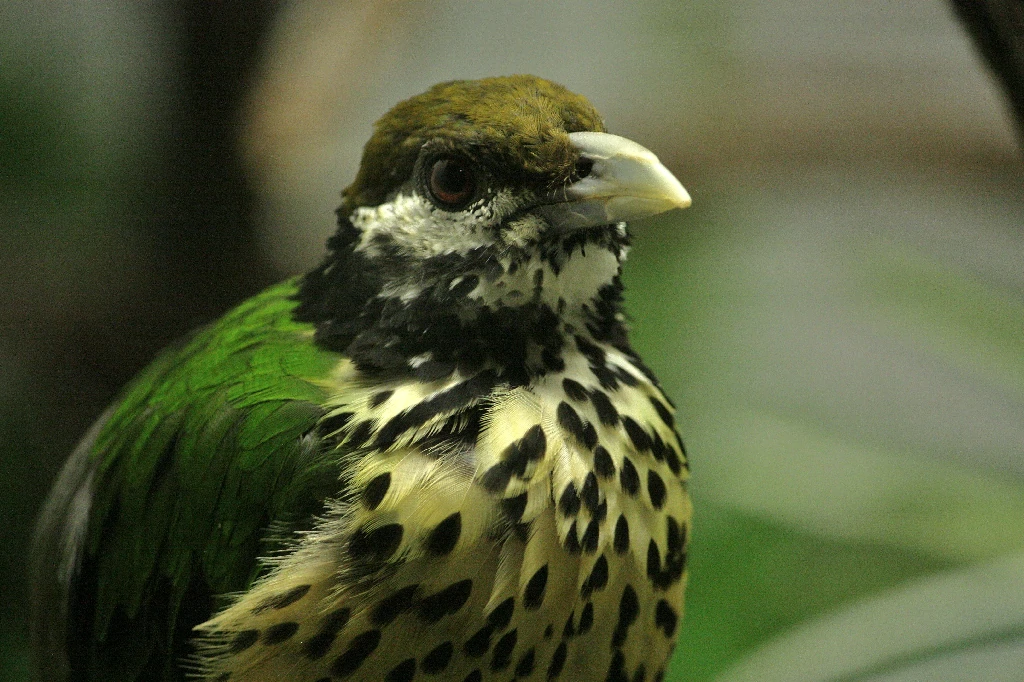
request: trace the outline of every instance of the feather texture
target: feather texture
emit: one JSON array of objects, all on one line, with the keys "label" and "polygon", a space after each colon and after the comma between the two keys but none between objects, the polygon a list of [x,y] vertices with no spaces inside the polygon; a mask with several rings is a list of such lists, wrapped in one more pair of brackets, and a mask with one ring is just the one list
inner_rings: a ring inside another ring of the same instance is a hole
[{"label": "feather texture", "polygon": [[[270,527],[308,524],[311,516],[322,511],[322,500],[338,494],[338,464],[323,456],[316,428],[337,355],[316,347],[311,326],[291,320],[296,284],[290,281],[255,297],[160,358],[130,386],[97,431],[78,448],[48,506],[37,544],[36,593],[61,591],[67,604],[38,605],[33,625],[39,637],[48,627],[45,617],[48,608],[67,609],[66,639],[36,653],[57,670],[69,666],[76,679],[175,679],[178,675],[175,651],[183,650],[193,627],[210,615],[216,595],[245,589],[259,569],[256,557],[273,549]],[[84,538],[75,546],[71,573],[59,573],[48,536],[59,536],[73,526]],[[89,489],[88,515],[82,518],[70,501]]]},{"label": "feather texture", "polygon": [[[565,373],[549,375],[528,388],[495,383],[487,369],[473,378],[459,375],[428,384],[408,381],[371,386],[350,362],[340,364],[325,421],[340,414],[358,414],[332,434],[341,454],[345,495],[256,585],[200,629],[206,635],[197,666],[205,678],[265,682],[304,679],[382,680],[435,668],[449,679],[548,679],[553,669],[574,680],[602,679],[618,666],[632,677],[648,661],[664,661],[670,652],[682,603],[686,536],[690,518],[685,467],[672,468],[664,452],[683,462],[681,448],[670,422],[671,412],[659,390],[623,353],[604,345],[605,367],[624,379],[604,390],[582,354],[568,354]],[[460,448],[437,449],[430,444],[440,426],[482,407],[479,435]],[[635,468],[636,487],[594,461],[599,446],[606,452],[615,472]],[[615,402],[618,418],[600,415],[598,393]],[[265,607],[299,591],[303,596],[284,606]],[[459,389],[474,381],[488,393]],[[564,387],[580,386],[574,402]],[[619,529],[624,522],[630,530],[624,542]],[[397,419],[406,430],[391,434]],[[388,447],[371,451],[384,437]],[[289,630],[287,640],[271,634]]]}]

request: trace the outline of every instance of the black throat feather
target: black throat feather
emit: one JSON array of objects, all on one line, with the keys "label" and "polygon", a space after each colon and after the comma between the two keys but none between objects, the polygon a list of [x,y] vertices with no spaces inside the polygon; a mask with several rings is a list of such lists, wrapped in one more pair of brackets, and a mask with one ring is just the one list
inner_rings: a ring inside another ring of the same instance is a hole
[{"label": "black throat feather", "polygon": [[[493,281],[520,265],[515,261],[503,264],[485,249],[434,257],[421,264],[431,284],[410,300],[381,295],[390,279],[399,275],[400,260],[382,243],[372,258],[356,248],[362,235],[346,217],[340,215],[340,229],[328,242],[329,253],[323,263],[304,277],[297,295],[296,320],[315,324],[317,344],[350,357],[362,372],[382,378],[410,375],[426,381],[447,377],[457,368],[462,376],[472,376],[485,367],[494,368],[504,383],[521,386],[540,374],[563,370],[562,350],[576,336],[584,335],[595,341],[609,343],[634,358],[621,318],[622,284],[618,277],[600,288],[584,308],[585,330],[563,324],[562,311],[537,298],[518,305],[490,306],[468,296],[481,279]],[[574,233],[539,250],[542,258],[556,275],[576,249],[623,247],[626,239],[605,228]]]}]

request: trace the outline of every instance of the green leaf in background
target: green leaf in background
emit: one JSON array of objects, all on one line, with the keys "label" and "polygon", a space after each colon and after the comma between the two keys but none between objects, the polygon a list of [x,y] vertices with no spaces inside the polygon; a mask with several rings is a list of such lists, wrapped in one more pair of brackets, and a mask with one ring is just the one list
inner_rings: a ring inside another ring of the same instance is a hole
[{"label": "green leaf in background", "polygon": [[917,682],[947,680],[990,682],[1019,682],[1024,674],[1024,554],[1018,554],[926,578],[809,623],[765,647],[722,676],[717,682]]}]

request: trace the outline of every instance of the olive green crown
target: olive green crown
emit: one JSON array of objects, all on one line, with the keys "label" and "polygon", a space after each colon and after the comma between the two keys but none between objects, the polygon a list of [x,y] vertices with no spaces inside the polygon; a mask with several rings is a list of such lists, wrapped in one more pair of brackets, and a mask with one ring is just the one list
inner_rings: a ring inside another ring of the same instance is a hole
[{"label": "olive green crown", "polygon": [[364,149],[362,162],[355,180],[342,194],[348,207],[379,204],[395,189],[409,178],[421,147],[427,142],[436,141],[467,152],[480,152],[541,183],[565,182],[571,175],[579,154],[570,145],[568,133],[584,131],[605,131],[601,117],[587,99],[555,83],[530,75],[515,75],[477,80],[453,81],[437,84],[425,92],[397,104],[375,124],[374,132]]}]

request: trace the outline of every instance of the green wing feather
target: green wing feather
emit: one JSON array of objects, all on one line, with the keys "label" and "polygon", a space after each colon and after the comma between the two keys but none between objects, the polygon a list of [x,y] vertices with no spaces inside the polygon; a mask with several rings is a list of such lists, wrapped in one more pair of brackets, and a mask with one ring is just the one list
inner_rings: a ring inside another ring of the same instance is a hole
[{"label": "green wing feather", "polygon": [[299,526],[320,511],[325,498],[339,493],[338,468],[321,447],[316,429],[326,394],[327,379],[341,358],[314,345],[312,326],[292,321],[296,281],[285,282],[246,302],[178,348],[163,355],[133,382],[97,436],[89,452],[94,490],[80,570],[70,590],[69,604],[72,626],[68,633],[69,648],[85,653],[88,667],[81,680],[180,679],[180,649],[197,621],[208,617],[216,596],[245,589],[261,569],[257,558],[274,550],[268,529]]}]

